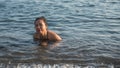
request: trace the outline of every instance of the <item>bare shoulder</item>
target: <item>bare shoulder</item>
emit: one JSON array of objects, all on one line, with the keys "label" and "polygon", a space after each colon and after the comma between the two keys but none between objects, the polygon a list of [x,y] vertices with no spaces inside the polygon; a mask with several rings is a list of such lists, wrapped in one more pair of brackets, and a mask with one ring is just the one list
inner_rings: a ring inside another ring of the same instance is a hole
[{"label": "bare shoulder", "polygon": [[58,34],[50,30],[48,30],[48,39],[50,40],[57,41],[61,41],[62,39]]}]

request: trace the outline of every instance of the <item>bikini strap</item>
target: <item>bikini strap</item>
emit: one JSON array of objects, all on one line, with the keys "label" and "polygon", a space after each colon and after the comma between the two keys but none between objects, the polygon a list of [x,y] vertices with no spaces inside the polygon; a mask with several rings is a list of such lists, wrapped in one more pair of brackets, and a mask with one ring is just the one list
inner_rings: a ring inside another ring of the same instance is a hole
[{"label": "bikini strap", "polygon": [[48,29],[47,31],[47,41],[48,39]]}]

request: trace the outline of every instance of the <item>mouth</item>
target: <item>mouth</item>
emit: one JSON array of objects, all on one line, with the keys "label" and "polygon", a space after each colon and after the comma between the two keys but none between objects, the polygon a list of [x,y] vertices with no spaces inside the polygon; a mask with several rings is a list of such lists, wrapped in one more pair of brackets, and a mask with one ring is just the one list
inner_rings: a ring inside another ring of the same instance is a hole
[{"label": "mouth", "polygon": [[41,32],[41,29],[36,29],[37,32]]}]

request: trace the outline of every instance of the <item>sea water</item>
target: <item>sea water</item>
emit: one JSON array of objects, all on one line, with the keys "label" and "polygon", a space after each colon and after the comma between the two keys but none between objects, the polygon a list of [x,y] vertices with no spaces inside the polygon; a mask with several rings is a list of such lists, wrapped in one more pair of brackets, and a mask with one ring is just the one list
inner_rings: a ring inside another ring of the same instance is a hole
[{"label": "sea water", "polygon": [[[119,68],[120,66],[120,0],[0,0],[0,67],[3,68],[57,68],[108,68]],[[57,43],[52,43],[48,44],[48,47],[43,47],[41,46],[37,43],[33,41],[33,35],[35,31],[34,26],[34,21],[37,17],[41,17],[39,16],[43,16],[47,19],[48,27],[49,29],[55,32],[61,36],[63,40],[61,42]]]}]

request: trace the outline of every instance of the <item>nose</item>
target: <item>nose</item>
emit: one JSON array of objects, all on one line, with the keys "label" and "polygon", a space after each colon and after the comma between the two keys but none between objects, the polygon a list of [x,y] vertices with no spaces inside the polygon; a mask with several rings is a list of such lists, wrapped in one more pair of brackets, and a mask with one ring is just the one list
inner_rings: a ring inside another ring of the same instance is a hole
[{"label": "nose", "polygon": [[41,28],[42,27],[36,27],[36,29],[38,32]]},{"label": "nose", "polygon": [[36,31],[38,32],[42,30],[41,29],[40,27],[36,27]]}]

